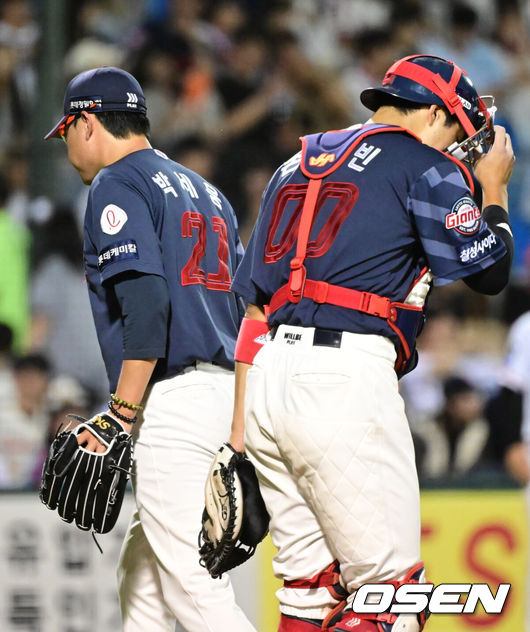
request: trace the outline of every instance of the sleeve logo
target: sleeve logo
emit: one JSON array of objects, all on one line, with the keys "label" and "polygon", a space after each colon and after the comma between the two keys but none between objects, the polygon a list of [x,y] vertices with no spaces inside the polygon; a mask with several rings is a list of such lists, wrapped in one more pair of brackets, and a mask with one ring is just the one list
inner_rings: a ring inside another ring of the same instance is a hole
[{"label": "sleeve logo", "polygon": [[127,239],[110,244],[98,254],[98,266],[100,273],[107,265],[125,260],[139,259],[138,247],[136,241],[132,239]]},{"label": "sleeve logo", "polygon": [[464,197],[457,201],[450,212],[445,219],[445,228],[449,230],[454,229],[459,233],[465,235],[470,235],[475,234],[479,230],[481,213],[476,204],[470,197]]},{"label": "sleeve logo", "polygon": [[128,217],[125,211],[119,207],[113,204],[109,204],[103,209],[100,220],[101,229],[106,234],[113,235],[118,233],[123,227],[127,221]]}]

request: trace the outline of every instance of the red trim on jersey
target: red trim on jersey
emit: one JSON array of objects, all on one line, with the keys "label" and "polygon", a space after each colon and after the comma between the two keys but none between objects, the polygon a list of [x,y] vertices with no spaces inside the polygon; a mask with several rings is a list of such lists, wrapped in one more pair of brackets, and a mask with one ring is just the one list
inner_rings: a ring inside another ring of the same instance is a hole
[{"label": "red trim on jersey", "polygon": [[270,328],[267,322],[259,320],[247,318],[243,318],[236,343],[234,358],[237,361],[252,364],[255,357],[258,352],[263,346],[264,342],[257,342],[256,339],[268,333]]}]

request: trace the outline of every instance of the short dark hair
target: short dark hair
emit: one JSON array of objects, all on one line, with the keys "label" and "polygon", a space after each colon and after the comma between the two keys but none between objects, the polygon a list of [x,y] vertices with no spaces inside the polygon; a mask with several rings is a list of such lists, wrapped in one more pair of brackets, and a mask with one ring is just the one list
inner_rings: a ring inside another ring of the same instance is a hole
[{"label": "short dark hair", "polygon": [[116,138],[122,139],[134,135],[144,135],[148,138],[150,131],[150,125],[149,120],[144,113],[134,112],[111,111],[95,113],[98,119],[106,130]]},{"label": "short dark hair", "polygon": [[15,373],[26,370],[35,370],[48,375],[51,373],[51,365],[47,358],[41,354],[30,354],[16,358],[14,362],[14,369]]},{"label": "short dark hair", "polygon": [[[390,106],[395,108],[405,115],[412,113],[417,110],[430,107],[431,104],[417,103],[389,95],[381,95],[379,103],[379,107],[386,106]],[[446,115],[445,125],[449,127],[455,123],[459,123],[458,117],[454,114],[450,114],[450,113],[446,106],[441,105],[438,107],[442,108]]]}]

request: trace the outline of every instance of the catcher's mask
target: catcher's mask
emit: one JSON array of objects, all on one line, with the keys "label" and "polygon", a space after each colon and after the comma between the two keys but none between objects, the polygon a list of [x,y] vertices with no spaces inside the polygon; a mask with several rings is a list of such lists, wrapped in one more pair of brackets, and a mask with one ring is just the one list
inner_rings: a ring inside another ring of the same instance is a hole
[{"label": "catcher's mask", "polygon": [[466,134],[466,138],[460,143],[455,142],[446,150],[460,159],[465,160],[473,164],[479,155],[488,151],[494,139],[493,129],[495,108],[494,98],[490,96],[480,97],[471,81],[464,71],[452,62],[439,57],[427,55],[412,55],[399,60],[389,68],[380,87],[366,89],[360,94],[361,102],[373,112],[388,101],[388,95],[405,103],[445,105],[450,114],[456,115]]}]

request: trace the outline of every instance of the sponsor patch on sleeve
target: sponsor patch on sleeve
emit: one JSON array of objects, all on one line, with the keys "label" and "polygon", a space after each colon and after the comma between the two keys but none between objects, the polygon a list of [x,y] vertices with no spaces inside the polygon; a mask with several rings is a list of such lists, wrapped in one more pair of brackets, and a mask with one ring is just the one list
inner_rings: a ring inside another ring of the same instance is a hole
[{"label": "sponsor patch on sleeve", "polygon": [[490,234],[481,239],[475,239],[473,243],[460,249],[459,254],[460,261],[465,264],[472,263],[486,254],[497,244],[497,239],[494,233],[490,233]]},{"label": "sponsor patch on sleeve", "polygon": [[103,210],[100,219],[101,230],[105,233],[111,235],[118,233],[124,226],[128,219],[126,212],[121,208],[114,204],[108,204]]},{"label": "sponsor patch on sleeve", "polygon": [[127,239],[111,244],[101,251],[98,256],[98,267],[101,272],[107,265],[120,261],[135,259],[139,259],[138,248],[135,240],[131,239]]},{"label": "sponsor patch on sleeve", "polygon": [[450,213],[446,215],[445,222],[445,227],[448,231],[452,229],[463,235],[473,235],[479,230],[480,224],[481,213],[478,207],[472,198],[466,196],[458,200],[453,206]]}]

